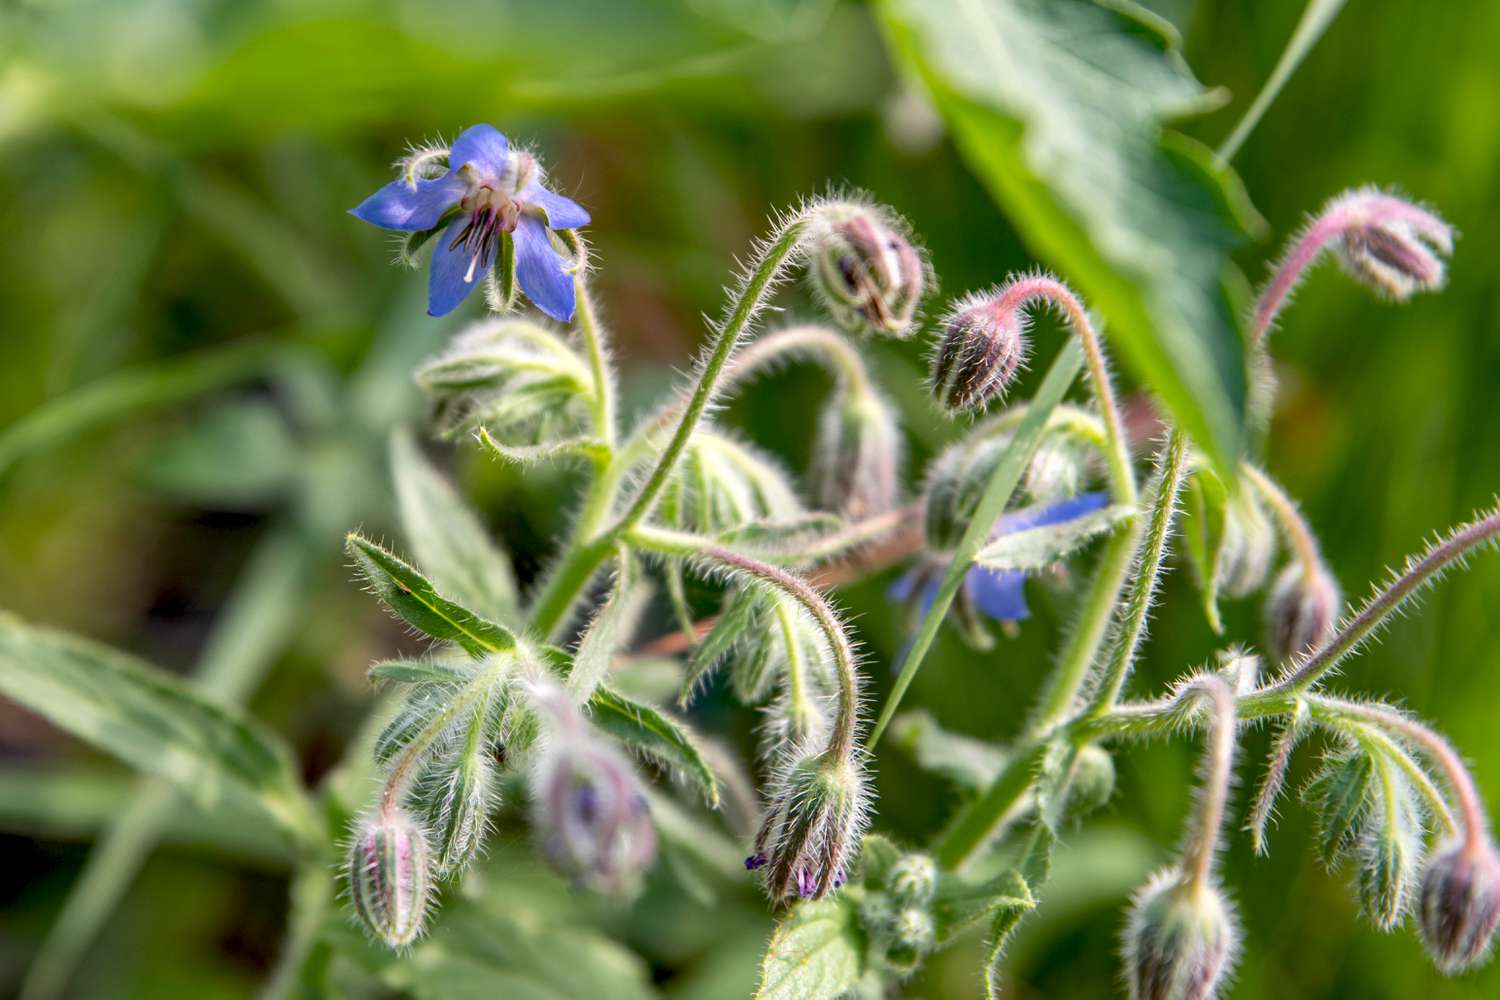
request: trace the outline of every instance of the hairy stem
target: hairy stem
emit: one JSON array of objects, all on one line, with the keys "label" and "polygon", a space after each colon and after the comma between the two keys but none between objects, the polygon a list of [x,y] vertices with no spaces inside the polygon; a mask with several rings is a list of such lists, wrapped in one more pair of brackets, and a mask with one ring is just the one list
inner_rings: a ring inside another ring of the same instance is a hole
[{"label": "hairy stem", "polygon": [[1124,608],[1124,613],[1111,655],[1089,711],[1097,714],[1106,711],[1117,701],[1146,630],[1146,624],[1158,584],[1187,463],[1186,439],[1179,431],[1173,430],[1162,453],[1154,487],[1151,519],[1140,551],[1135,558],[1135,579]]},{"label": "hairy stem", "polygon": [[1223,679],[1213,675],[1207,675],[1194,682],[1199,694],[1210,702],[1210,715],[1203,765],[1203,787],[1194,826],[1184,851],[1182,868],[1192,886],[1201,890],[1208,886],[1225,812],[1231,779],[1235,741],[1236,710],[1234,693]]},{"label": "hairy stem", "polygon": [[1264,498],[1281,526],[1299,561],[1304,577],[1311,586],[1316,586],[1317,576],[1322,570],[1323,560],[1318,543],[1308,524],[1295,503],[1280,485],[1260,469],[1249,463],[1241,463],[1241,474]]},{"label": "hairy stem", "polygon": [[586,242],[576,230],[564,230],[563,235],[574,256],[574,281],[576,304],[575,323],[583,338],[593,381],[593,419],[596,437],[612,449],[615,441],[615,388],[607,357],[606,337],[588,286],[589,249]]}]

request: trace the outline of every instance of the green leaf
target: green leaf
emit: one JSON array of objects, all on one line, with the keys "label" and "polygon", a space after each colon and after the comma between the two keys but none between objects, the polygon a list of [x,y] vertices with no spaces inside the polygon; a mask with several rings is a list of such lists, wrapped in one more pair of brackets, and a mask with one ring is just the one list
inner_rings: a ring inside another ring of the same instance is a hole
[{"label": "green leaf", "polygon": [[587,701],[610,673],[614,657],[627,643],[636,629],[651,593],[644,580],[640,579],[628,556],[621,556],[621,567],[613,590],[585,632],[574,654],[566,685],[576,702]]},{"label": "green leaf", "polygon": [[26,624],[8,615],[0,615],[0,693],[49,720],[56,726],[143,771],[169,781],[200,807],[211,809],[222,805],[265,815],[294,840],[307,836],[309,819],[308,804],[285,743],[257,723],[200,696],[174,678],[117,651],[66,634]]},{"label": "green leaf", "polygon": [[474,512],[461,499],[452,486],[422,455],[410,433],[398,430],[392,434],[390,445],[392,473],[404,532],[415,556],[436,587],[460,603],[498,622],[515,623],[519,618],[519,597],[509,557],[493,542]]},{"label": "green leaf", "polygon": [[430,582],[411,566],[377,544],[352,532],[345,543],[361,572],[379,597],[403,620],[431,637],[456,643],[475,656],[510,651],[516,646],[515,636],[505,627],[485,619],[440,595]]},{"label": "green leaf", "polygon": [[171,437],[148,459],[143,473],[150,486],[186,501],[231,509],[268,503],[287,493],[298,482],[301,456],[282,415],[266,400],[245,400],[216,405],[197,415]]},{"label": "green leaf", "polygon": [[1128,366],[1157,392],[1176,419],[1228,476],[1239,456],[1246,391],[1237,276],[1228,257],[1257,222],[1234,175],[1195,143],[1162,129],[1166,121],[1213,107],[1220,97],[1199,85],[1182,60],[1172,28],[1132,5],[1066,0],[887,0],[879,6],[883,26],[900,62],[926,87],[962,153],[1033,251],[1074,285],[1108,322],[1108,334]]},{"label": "green leaf", "polygon": [[1369,754],[1358,748],[1351,748],[1330,755],[1302,792],[1303,801],[1313,810],[1317,820],[1318,843],[1323,861],[1331,868],[1346,854],[1358,849],[1365,824],[1369,818],[1375,793],[1374,764]]},{"label": "green leaf", "polygon": [[373,681],[385,681],[407,684],[440,684],[449,685],[462,683],[472,677],[472,672],[459,664],[424,659],[420,660],[388,660],[377,663],[370,668],[367,676]]},{"label": "green leaf", "polygon": [[650,705],[635,701],[605,686],[600,686],[594,691],[589,703],[591,722],[635,750],[670,768],[681,771],[698,786],[708,806],[716,808],[720,800],[718,781],[687,728]]},{"label": "green leaf", "polygon": [[1217,568],[1218,556],[1224,534],[1226,495],[1218,476],[1205,472],[1190,477],[1184,492],[1186,516],[1183,520],[1184,547],[1198,583],[1206,619],[1216,634],[1222,634],[1223,626],[1219,604],[1219,574]]},{"label": "green leaf", "polygon": [[977,564],[999,571],[1043,569],[1075,552],[1096,537],[1110,532],[1135,512],[1125,505],[1112,505],[1065,522],[1004,533],[979,551],[974,560]]},{"label": "green leaf", "polygon": [[894,842],[878,833],[864,835],[859,853],[858,860],[861,880],[867,889],[876,890],[887,888],[887,879],[891,870],[906,852]]},{"label": "green leaf", "polygon": [[1022,914],[1035,907],[1035,901],[1025,879],[1017,871],[1008,871],[996,877],[979,883],[971,882],[955,874],[941,873],[932,903],[935,934],[939,942],[946,941],[955,933],[997,911],[1019,910]]},{"label": "green leaf", "polygon": [[950,732],[942,728],[928,712],[919,709],[903,713],[893,724],[893,735],[898,744],[911,755],[920,768],[943,775],[964,791],[979,793],[988,789],[1003,768],[1008,755],[999,748],[972,737]]},{"label": "green leaf", "polygon": [[759,1000],[835,1000],[854,988],[862,977],[866,943],[852,904],[841,897],[829,900],[805,901],[795,904],[774,931],[762,964],[760,984],[755,996]]}]

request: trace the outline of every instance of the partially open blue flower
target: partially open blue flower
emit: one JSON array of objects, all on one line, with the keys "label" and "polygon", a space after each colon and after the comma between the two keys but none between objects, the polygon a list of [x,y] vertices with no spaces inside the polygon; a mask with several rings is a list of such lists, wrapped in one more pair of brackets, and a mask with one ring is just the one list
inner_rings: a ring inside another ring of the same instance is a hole
[{"label": "partially open blue flower", "polygon": [[[965,574],[955,601],[955,610],[961,618],[976,612],[998,622],[1015,622],[1027,619],[1030,613],[1025,600],[1024,585],[1027,574],[1021,570],[999,571],[975,565]],[[1089,492],[1051,504],[1031,506],[1003,514],[996,522],[991,538],[1013,532],[1063,523],[1103,508],[1108,502],[1107,493]],[[887,593],[893,601],[915,604],[924,616],[931,607],[948,565],[947,558],[931,558],[922,561],[896,579]]]},{"label": "partially open blue flower", "polygon": [[570,263],[553,245],[547,231],[577,228],[590,222],[589,214],[578,204],[543,187],[541,173],[533,155],[511,149],[505,136],[490,125],[476,125],[461,133],[448,152],[448,171],[438,178],[403,178],[390,182],[351,211],[358,218],[386,229],[415,232],[435,229],[457,209],[457,213],[436,242],[429,279],[429,315],[442,316],[456,309],[481,281],[497,255],[501,239],[513,240],[517,280],[523,292],[540,310],[558,321],[570,321],[576,307]]}]

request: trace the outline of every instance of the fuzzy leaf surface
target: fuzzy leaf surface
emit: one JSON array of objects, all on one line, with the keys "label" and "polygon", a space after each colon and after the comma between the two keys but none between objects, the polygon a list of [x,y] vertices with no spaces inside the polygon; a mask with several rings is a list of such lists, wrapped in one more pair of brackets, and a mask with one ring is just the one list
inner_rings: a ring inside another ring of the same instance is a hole
[{"label": "fuzzy leaf surface", "polygon": [[854,908],[843,900],[836,898],[797,903],[778,925],[772,937],[762,964],[760,985],[755,995],[756,1000],[835,1000],[854,988],[862,977],[866,944]]}]

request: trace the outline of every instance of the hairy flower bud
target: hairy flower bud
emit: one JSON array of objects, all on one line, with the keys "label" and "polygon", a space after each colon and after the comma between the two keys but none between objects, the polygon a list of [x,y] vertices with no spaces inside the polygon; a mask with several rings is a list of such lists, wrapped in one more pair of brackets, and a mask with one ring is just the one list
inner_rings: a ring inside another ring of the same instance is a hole
[{"label": "hairy flower bud", "polygon": [[895,971],[901,974],[907,974],[915,970],[924,956],[931,951],[935,942],[935,926],[932,916],[924,909],[917,907],[907,907],[896,912],[890,924],[891,943],[886,953],[886,958]]},{"label": "hairy flower bud", "polygon": [[1175,869],[1168,869],[1153,876],[1134,899],[1128,917],[1123,949],[1130,1000],[1207,1000],[1216,995],[1232,963],[1237,945],[1237,928],[1227,902],[1216,888],[1186,879]]},{"label": "hairy flower bud", "polygon": [[1284,568],[1277,577],[1267,598],[1264,615],[1268,647],[1274,660],[1282,661],[1315,648],[1332,635],[1341,606],[1341,599],[1337,585],[1327,571],[1319,565],[1310,576],[1297,561]]},{"label": "hairy flower bud", "polygon": [[1064,813],[1067,818],[1075,819],[1084,817],[1098,810],[1108,803],[1113,794],[1116,774],[1112,756],[1100,746],[1090,744],[1079,751],[1074,762],[1068,787]]},{"label": "hairy flower bud", "polygon": [[902,856],[891,869],[886,879],[891,895],[901,902],[910,905],[924,905],[932,899],[937,883],[937,868],[931,856],[923,853],[910,853]]},{"label": "hairy flower bud", "polygon": [[1345,271],[1379,293],[1401,302],[1418,291],[1431,291],[1442,287],[1446,272],[1441,256],[1452,253],[1453,239],[1451,228],[1438,217],[1406,201],[1368,187],[1344,194],[1330,202],[1323,217],[1339,220],[1339,235],[1333,247]]},{"label": "hairy flower bud", "polygon": [[1264,586],[1276,548],[1276,534],[1263,506],[1251,490],[1243,488],[1225,500],[1223,527],[1215,560],[1214,572],[1219,590],[1233,598],[1243,597]]},{"label": "hairy flower bud", "polygon": [[894,222],[872,208],[856,204],[837,203],[826,206],[820,230],[813,236],[809,274],[816,290],[836,321],[850,330],[904,337],[912,332],[916,310],[927,282],[926,266],[920,255]]},{"label": "hairy flower bud", "polygon": [[755,843],[755,852],[744,862],[749,870],[765,869],[767,889],[773,900],[782,901],[796,896],[822,898],[845,881],[852,852],[865,826],[867,809],[865,779],[855,762],[830,751],[801,757],[786,765],[775,779],[771,799]]},{"label": "hairy flower bud", "polygon": [[1010,438],[1005,435],[993,435],[976,440],[961,441],[946,449],[930,464],[924,488],[924,501],[927,547],[930,552],[950,552],[957,546],[967,528],[984,488],[1008,446]]},{"label": "hairy flower bud", "polygon": [[900,431],[894,408],[872,388],[857,392],[841,390],[820,417],[810,478],[812,495],[817,508],[845,514],[852,518],[863,518],[893,509],[899,501],[899,472],[902,444]]},{"label": "hairy flower bud", "polygon": [[1025,490],[1032,502],[1038,504],[1052,504],[1077,495],[1085,490],[1089,477],[1091,452],[1088,446],[1072,433],[1059,430],[1048,432],[1042,437],[1027,468],[1023,482]]},{"label": "hairy flower bud", "polygon": [[1028,348],[1025,314],[1015,309],[1001,309],[1002,300],[995,293],[971,295],[959,302],[943,323],[944,334],[933,357],[930,385],[934,399],[948,412],[955,414],[981,409],[991,401],[1002,397],[1026,359]]},{"label": "hairy flower bud", "polygon": [[360,827],[351,846],[347,872],[353,908],[365,927],[392,948],[402,948],[412,943],[421,932],[431,893],[429,850],[426,832],[407,812],[392,809],[366,820]]},{"label": "hairy flower bud", "polygon": [[1447,845],[1434,855],[1423,877],[1420,901],[1420,922],[1423,941],[1440,969],[1448,975],[1460,972],[1482,961],[1486,955],[1500,918],[1500,860],[1487,840],[1468,845],[1457,843]]},{"label": "hairy flower bud", "polygon": [[630,892],[655,858],[656,839],[646,799],[634,770],[621,754],[592,735],[565,694],[550,684],[538,684],[532,694],[552,716],[531,777],[534,831],[547,858],[562,871],[595,891],[619,894]]}]

